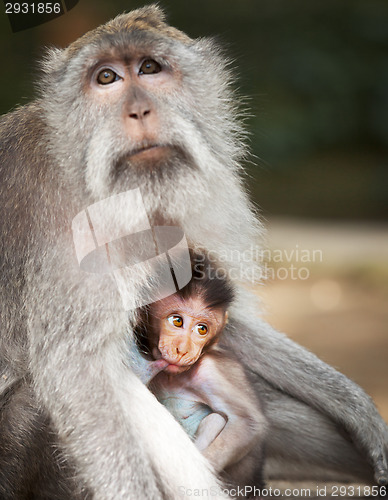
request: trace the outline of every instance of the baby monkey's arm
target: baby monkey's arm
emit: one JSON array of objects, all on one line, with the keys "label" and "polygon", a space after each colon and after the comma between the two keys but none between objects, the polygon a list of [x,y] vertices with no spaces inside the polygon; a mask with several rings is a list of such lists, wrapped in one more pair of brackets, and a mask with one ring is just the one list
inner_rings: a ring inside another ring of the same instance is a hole
[{"label": "baby monkey's arm", "polygon": [[246,377],[242,366],[236,361],[221,353],[217,352],[207,354],[201,358],[199,365],[193,378],[193,388],[201,400],[211,408],[213,412],[203,419],[198,429],[195,442],[198,447],[217,470],[220,471],[239,461],[255,446],[260,446],[263,441],[267,425],[261,406]]}]

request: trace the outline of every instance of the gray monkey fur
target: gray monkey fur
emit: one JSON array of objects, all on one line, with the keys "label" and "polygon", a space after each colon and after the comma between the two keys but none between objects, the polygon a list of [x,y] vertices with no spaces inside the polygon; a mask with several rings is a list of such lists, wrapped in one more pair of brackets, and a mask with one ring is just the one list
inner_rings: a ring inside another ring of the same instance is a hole
[{"label": "gray monkey fur", "polygon": [[[0,477],[10,482],[0,486],[1,499],[28,498],[17,481],[26,463],[25,489],[39,477],[28,462],[22,436],[38,433],[43,450],[60,449],[46,469],[47,476],[61,475],[57,495],[40,493],[39,499],[93,498],[99,500],[180,498],[181,487],[207,489],[220,487],[207,463],[174,420],[124,364],[128,339],[128,313],[121,307],[119,295],[111,277],[82,273],[76,262],[71,231],[72,217],[94,202],[139,186],[152,224],[181,226],[190,244],[223,255],[234,255],[261,241],[262,228],[242,186],[240,162],[246,151],[223,56],[210,40],[193,40],[166,24],[160,8],[152,6],[121,16],[84,36],[64,50],[53,50],[44,60],[39,99],[3,117],[1,121],[0,185],[1,283],[0,355],[1,437],[14,437],[19,446],[10,464],[6,450],[0,448]],[[310,477],[324,479],[352,479],[387,482],[387,460],[388,430],[370,398],[357,385],[257,318],[257,304],[253,296],[241,289],[222,340],[243,362],[254,386],[265,401],[271,427],[268,448],[267,476],[272,477]],[[179,92],[155,93],[134,92],[106,109],[84,92],[94,62],[112,51],[121,59],[130,54],[133,44],[150,57],[164,61],[171,72],[179,73]],[[150,103],[159,120],[158,142],[174,146],[174,153],[166,163],[142,170],[125,159],[138,145],[124,133],[120,118],[123,110],[136,105],[136,98]],[[232,257],[222,265],[230,269],[240,265],[243,275],[260,275],[257,262],[234,262]],[[139,274],[127,277],[133,288],[134,307],[147,276],[146,265]],[[7,426],[17,410],[23,415],[18,426],[14,421],[11,435]],[[110,223],[118,228],[124,218],[134,214],[120,213]]]}]

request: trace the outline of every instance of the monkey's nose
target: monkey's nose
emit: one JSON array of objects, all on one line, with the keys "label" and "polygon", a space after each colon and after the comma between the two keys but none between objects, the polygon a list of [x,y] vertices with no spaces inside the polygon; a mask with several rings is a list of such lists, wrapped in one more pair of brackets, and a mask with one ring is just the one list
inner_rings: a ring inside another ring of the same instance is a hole
[{"label": "monkey's nose", "polygon": [[176,353],[182,357],[187,354],[187,350],[185,353],[184,350],[185,349],[181,349],[178,347],[176,347]]},{"label": "monkey's nose", "polygon": [[140,109],[138,110],[129,112],[129,117],[136,120],[139,120],[144,118],[151,113],[151,110],[149,109]]}]

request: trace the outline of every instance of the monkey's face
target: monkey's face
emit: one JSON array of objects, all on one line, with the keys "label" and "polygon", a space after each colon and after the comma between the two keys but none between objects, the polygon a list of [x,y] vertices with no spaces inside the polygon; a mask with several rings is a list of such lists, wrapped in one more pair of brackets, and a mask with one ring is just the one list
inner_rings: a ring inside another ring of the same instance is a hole
[{"label": "monkey's face", "polygon": [[[61,176],[71,169],[71,180],[76,174],[80,187],[96,201],[141,185],[144,199],[154,205],[160,204],[164,213],[166,205],[176,202],[184,186],[191,185],[192,204],[198,204],[198,199],[204,200],[209,184],[214,184],[221,172],[213,172],[213,179],[206,178],[215,163],[225,169],[225,158],[233,162],[234,151],[221,149],[231,147],[232,143],[220,145],[219,136],[226,128],[233,128],[232,121],[225,118],[228,97],[220,91],[225,85],[225,73],[211,44],[174,37],[126,22],[122,28],[90,35],[92,42],[83,46],[79,41],[64,51],[55,53],[55,59],[45,65],[49,69],[46,90],[47,109],[46,114],[50,126],[56,130],[50,139],[50,149],[61,162]],[[187,188],[186,195],[180,206],[187,206]]]},{"label": "monkey's face", "polygon": [[[110,126],[113,133],[109,140],[113,147],[113,151],[100,151],[96,143],[88,152],[88,162],[93,171],[93,176],[101,170],[96,168],[100,160],[95,156],[95,148],[103,156],[110,155],[102,173],[111,177],[104,180],[113,187],[117,183],[122,187],[129,180],[141,184],[151,172],[156,173],[167,165],[173,168],[179,158],[186,159],[184,150],[164,128],[168,128],[167,112],[163,112],[163,102],[180,90],[179,73],[158,57],[148,47],[141,50],[131,45],[127,50],[128,61],[113,54],[109,58],[100,60],[91,70],[86,93],[90,106],[105,114],[101,121],[111,121]],[[100,135],[102,130],[97,130],[92,138],[92,144]],[[89,184],[92,183],[90,167],[87,172]],[[109,120],[113,113],[115,120]]]},{"label": "monkey's face", "polygon": [[154,304],[151,309],[151,327],[150,345],[155,358],[161,357],[170,364],[164,371],[173,374],[180,373],[189,369],[199,358],[206,348],[215,343],[224,326],[227,315],[223,308],[209,309],[200,297],[183,300],[180,296],[173,295]]},{"label": "monkey's face", "polygon": [[[157,7],[150,7],[139,19],[138,12],[122,15],[82,37],[64,50],[52,50],[44,62],[45,75],[42,79],[40,107],[46,125],[44,143],[50,155],[47,179],[58,187],[57,203],[63,208],[62,214],[71,220],[86,207],[137,188],[149,222],[153,226],[169,225],[181,227],[191,245],[221,251],[225,242],[242,250],[251,244],[251,230],[241,230],[241,222],[256,228],[257,223],[249,209],[245,195],[241,189],[239,161],[244,154],[241,144],[241,131],[230,86],[230,74],[217,47],[207,39],[193,40],[165,24]],[[110,234],[132,234],[131,227],[136,227],[138,220],[143,224],[142,213],[129,203],[115,202],[118,206],[103,220]]]}]

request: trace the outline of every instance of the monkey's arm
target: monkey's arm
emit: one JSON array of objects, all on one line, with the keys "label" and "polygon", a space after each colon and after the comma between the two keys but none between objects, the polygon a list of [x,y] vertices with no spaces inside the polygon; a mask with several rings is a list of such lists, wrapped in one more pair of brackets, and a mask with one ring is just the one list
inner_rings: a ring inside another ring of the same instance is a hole
[{"label": "monkey's arm", "polygon": [[[87,275],[80,277],[77,269],[66,268],[68,281],[61,283],[60,274],[65,269],[65,262],[60,267],[53,251],[47,263],[55,287],[45,290],[36,282],[48,274],[34,273],[35,289],[41,289],[40,294],[30,294],[29,334],[31,339],[31,369],[38,396],[49,413],[67,453],[73,458],[79,474],[93,493],[95,499],[113,500],[139,498],[160,499],[164,496],[173,499],[179,498],[179,486],[191,487],[218,488],[218,484],[206,462],[179,425],[124,363],[126,336],[127,313],[116,308],[116,314],[110,314],[117,302],[108,281],[101,284],[97,276]],[[73,286],[74,304],[82,304],[83,315],[77,315],[77,306],[67,308],[62,302],[70,282]],[[169,480],[162,492],[153,469]],[[106,295],[102,297],[97,292],[102,287]],[[83,287],[91,291],[85,298]],[[46,309],[50,302],[51,310]]]},{"label": "monkey's arm", "polygon": [[204,418],[203,418],[199,426],[197,431],[195,440],[195,444],[200,451],[204,452],[217,437],[224,428],[227,422],[226,418],[220,414],[216,413],[211,413]]},{"label": "monkey's arm", "polygon": [[194,389],[200,397],[214,412],[203,419],[198,429],[196,437],[196,444],[218,472],[240,460],[256,445],[262,441],[266,430],[266,421],[257,399],[246,378],[242,368],[238,362],[218,354],[214,358],[212,354],[205,355],[201,360],[200,365],[195,377],[196,382]]},{"label": "monkey's arm", "polygon": [[168,362],[161,358],[157,360],[151,361],[144,358],[139,351],[134,341],[131,341],[129,349],[129,362],[130,366],[133,371],[140,379],[145,385],[148,385],[154,377],[168,366]]},{"label": "monkey's arm", "polygon": [[[359,463],[360,452],[373,469],[375,480],[380,484],[385,484],[388,480],[387,460],[388,440],[388,429],[369,396],[356,384],[308,351],[272,328],[257,317],[257,300],[248,293],[241,292],[240,299],[230,312],[230,321],[221,340],[224,345],[235,354],[250,371],[253,379],[260,381],[260,377],[269,383],[266,390],[272,393],[270,397],[275,399],[277,393],[291,396],[306,405],[292,405],[292,411],[287,411],[285,418],[289,418],[289,428],[293,428],[292,422],[304,418],[309,407],[316,410],[328,419],[324,434],[318,426],[313,428],[307,421],[308,433],[312,435],[321,436],[322,443],[328,440],[327,434],[329,427],[333,436],[338,435],[338,443],[344,442],[340,434],[349,435],[354,445],[354,461]],[[349,472],[353,467],[350,460],[349,446],[339,446],[332,449],[331,456],[327,455],[327,465],[338,470],[338,463],[344,470],[348,467]],[[374,481],[369,467],[366,462],[364,478],[369,474],[369,480]],[[303,462],[304,454],[299,453],[294,458]],[[354,476],[359,477],[359,469],[353,469]],[[268,413],[269,420],[278,418],[274,412],[273,417]],[[311,439],[306,441],[306,446],[313,446]],[[317,452],[312,450],[311,456],[317,455],[317,463],[319,459]]]}]

